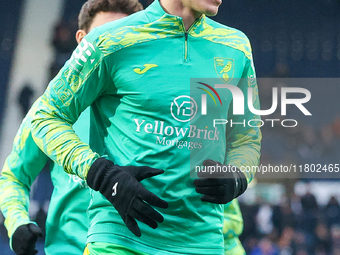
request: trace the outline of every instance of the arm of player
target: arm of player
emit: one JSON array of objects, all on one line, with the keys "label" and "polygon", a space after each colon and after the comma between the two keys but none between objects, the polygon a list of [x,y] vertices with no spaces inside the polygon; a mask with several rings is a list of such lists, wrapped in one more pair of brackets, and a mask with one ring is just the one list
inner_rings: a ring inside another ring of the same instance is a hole
[{"label": "arm of player", "polygon": [[[247,167],[258,166],[260,158],[261,142],[262,137],[260,127],[255,127],[260,124],[260,117],[249,110],[248,103],[248,88],[251,88],[252,92],[252,102],[256,110],[260,108],[259,96],[254,67],[252,58],[249,58],[246,63],[242,78],[237,86],[242,90],[244,97],[244,115],[233,115],[233,104],[231,104],[227,118],[232,119],[232,123],[239,123],[232,126],[227,125],[227,141],[226,160],[224,164],[236,166],[237,168],[242,170],[242,167]],[[254,178],[254,171],[244,171],[243,173],[247,179],[248,183]],[[251,120],[250,126],[248,122]]]},{"label": "arm of player", "polygon": [[[242,77],[237,85],[244,95],[244,114],[240,115],[234,114],[233,103],[231,103],[228,113],[228,123],[234,123],[226,126],[226,153],[225,162],[217,162],[207,158],[202,164],[207,167],[212,166],[226,166],[231,170],[224,173],[217,172],[213,175],[207,175],[201,172],[198,175],[199,179],[194,179],[195,191],[203,195],[201,201],[222,204],[228,203],[239,196],[244,193],[247,188],[248,184],[253,178],[254,174],[252,166],[256,166],[259,164],[261,141],[261,133],[260,129],[257,125],[260,120],[260,117],[251,112],[248,107],[248,88],[251,88],[252,94],[252,102],[255,108],[259,110],[259,101],[257,85],[255,77],[255,73],[251,57],[245,59],[245,66]],[[250,167],[250,171],[244,171],[244,167]],[[248,124],[251,119],[251,125]]]},{"label": "arm of player", "polygon": [[9,239],[11,238],[15,230],[21,225],[27,224],[32,222],[29,217],[28,211],[29,205],[29,194],[30,190],[28,186],[19,181],[12,171],[9,168],[7,162],[6,162],[2,170],[2,174],[0,178],[0,208],[5,218],[5,226],[8,232]]},{"label": "arm of player", "polygon": [[54,161],[58,164],[62,166],[67,173],[78,175],[81,179],[86,180],[87,173],[92,163],[100,156],[91,150],[88,144],[81,142],[79,138],[75,133],[72,126],[78,118],[81,112],[87,108],[92,102],[104,92],[108,86],[112,86],[112,80],[105,63],[105,56],[94,41],[88,36],[97,34],[94,29],[90,34],[86,36],[74,51],[71,58],[64,66],[57,75],[50,83],[42,97],[41,102],[32,123],[32,131],[33,137],[38,146]]},{"label": "arm of player", "polygon": [[12,150],[10,154],[6,159],[0,179],[0,208],[5,218],[5,226],[8,232],[11,248],[13,235],[19,227],[27,224],[34,223],[30,220],[28,211],[29,205],[29,195],[31,186],[36,177],[45,165],[47,163],[48,157],[37,147],[32,138],[30,130],[31,120],[35,112],[38,103],[36,101],[26,116],[22,123],[15,137]]},{"label": "arm of player", "polygon": [[234,199],[229,203],[224,206],[224,223],[223,227],[224,241],[224,255],[247,255],[238,237],[242,234],[244,224],[242,214],[239,205],[238,200]]},{"label": "arm of player", "polygon": [[233,238],[238,236],[242,234],[243,228],[243,219],[239,204],[237,199],[233,199],[229,204],[224,205],[224,221],[223,230],[224,238],[227,239]]},{"label": "arm of player", "polygon": [[[163,222],[163,217],[155,210],[151,206],[166,208],[167,203],[148,191],[139,183],[142,179],[147,178],[163,173],[163,171],[142,167],[121,167],[116,165],[108,159],[100,158],[99,154],[92,151],[89,145],[82,142],[72,129],[72,125],[77,119],[81,112],[94,102],[97,98],[111,89],[115,89],[111,75],[115,70],[111,64],[109,69],[105,61],[109,61],[100,48],[101,37],[92,41],[90,37],[95,35],[94,30],[83,39],[71,57],[56,77],[52,80],[43,96],[40,104],[32,123],[32,131],[35,142],[50,158],[63,167],[66,172],[75,174],[87,182],[89,187],[103,194],[114,206],[129,229],[137,236],[141,235],[139,228],[135,220],[141,221],[153,228],[157,228],[157,222]],[[138,178],[139,174],[144,171],[145,176]]]},{"label": "arm of player", "polygon": [[2,170],[2,175],[0,178],[0,208],[5,218],[5,226],[8,232],[9,240],[9,244],[12,250],[17,254],[31,255],[37,253],[35,248],[37,239],[43,236],[42,232],[35,222],[31,221],[28,212],[30,187],[20,182],[9,168],[7,162]]}]

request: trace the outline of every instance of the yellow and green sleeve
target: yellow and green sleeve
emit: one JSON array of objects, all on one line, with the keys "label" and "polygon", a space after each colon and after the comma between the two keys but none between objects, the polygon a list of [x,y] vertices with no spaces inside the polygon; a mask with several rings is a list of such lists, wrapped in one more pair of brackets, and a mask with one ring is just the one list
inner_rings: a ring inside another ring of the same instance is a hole
[{"label": "yellow and green sleeve", "polygon": [[36,109],[37,101],[32,107],[23,121],[15,137],[12,150],[9,156],[7,157],[0,176],[0,208],[5,218],[5,226],[8,232],[9,239],[10,239],[17,228],[22,225],[30,223],[35,223],[30,220],[28,211],[29,205],[30,188],[35,178],[44,167],[48,160],[47,156],[37,147],[32,138],[30,128],[32,116],[34,115]]},{"label": "yellow and green sleeve", "polygon": [[246,254],[241,242],[240,243],[239,237],[243,230],[243,219],[239,204],[236,198],[229,203],[224,206],[224,223],[223,227],[224,241],[225,255],[244,255]]}]

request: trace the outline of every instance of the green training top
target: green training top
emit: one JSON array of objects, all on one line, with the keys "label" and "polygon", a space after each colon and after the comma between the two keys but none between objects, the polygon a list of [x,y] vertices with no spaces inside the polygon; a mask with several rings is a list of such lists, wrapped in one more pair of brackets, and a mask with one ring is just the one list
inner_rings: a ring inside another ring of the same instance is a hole
[{"label": "green training top", "polygon": [[[88,219],[86,212],[90,199],[90,194],[85,182],[76,176],[66,174],[61,167],[56,164],[51,164],[51,177],[54,188],[49,206],[46,224],[45,253],[51,255],[66,254],[75,255],[82,254],[85,246],[88,227]],[[48,157],[42,152],[32,139],[31,132],[31,121],[39,101],[39,98],[34,104],[22,122],[20,127],[15,137],[12,150],[10,154],[6,159],[0,179],[0,208],[5,218],[5,225],[7,229],[11,244],[12,235],[19,226],[30,223],[35,223],[30,220],[28,212],[29,202],[29,194],[32,183],[48,161]],[[73,127],[84,142],[88,142],[89,130],[89,108],[80,117],[77,122]]]},{"label": "green training top", "polygon": [[[143,186],[169,203],[169,208],[159,210],[166,220],[155,230],[139,222],[142,234],[140,238],[135,237],[126,227],[115,209],[99,192],[93,192],[89,210],[90,224],[87,242],[111,242],[152,254],[173,254],[172,252],[192,254],[223,254],[223,206],[200,201],[201,195],[196,193],[192,182],[196,175],[195,171],[206,158],[239,167],[257,165],[259,161],[261,133],[256,125],[249,126],[247,122],[259,120],[248,108],[247,88],[252,90],[252,103],[258,108],[259,100],[249,41],[242,32],[220,24],[202,15],[186,33],[182,18],[165,13],[157,0],[146,9],[130,16],[94,29],[84,38],[55,79],[48,86],[32,124],[32,134],[39,147],[68,172],[76,174],[84,180],[92,163],[101,156],[105,156],[118,165],[148,166],[165,170],[164,174],[142,181]],[[90,145],[80,141],[72,128],[80,113],[90,105],[92,106]],[[234,109],[231,92],[222,86],[229,85],[244,92],[244,114],[235,114],[241,109]],[[222,124],[214,125],[214,120],[229,120],[233,125]],[[252,172],[245,172],[249,182],[253,177]],[[216,78],[222,87],[215,86]]]},{"label": "green training top", "polygon": [[224,247],[225,251],[224,255],[246,255],[245,251],[239,239],[239,237],[243,230],[243,219],[239,204],[237,199],[235,199],[230,202],[224,206],[224,223],[223,227],[224,241]]}]

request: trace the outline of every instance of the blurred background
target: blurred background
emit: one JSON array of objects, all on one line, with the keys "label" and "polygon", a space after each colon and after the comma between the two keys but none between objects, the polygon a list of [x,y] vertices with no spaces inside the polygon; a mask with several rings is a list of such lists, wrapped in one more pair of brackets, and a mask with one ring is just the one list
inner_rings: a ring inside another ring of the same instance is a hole
[{"label": "blurred background", "polygon": [[[280,0],[224,0],[219,13],[214,19],[226,25],[240,29],[248,36],[252,44],[255,66],[259,80],[259,91],[261,103],[264,109],[269,109],[271,104],[271,87],[280,87],[287,78],[314,78],[316,83],[305,87],[311,91],[312,98],[308,106],[314,117],[308,118],[297,117],[299,123],[297,127],[288,129],[277,127],[264,126],[261,163],[275,165],[286,164],[340,164],[340,84],[338,80],[340,73],[340,0]],[[77,16],[84,0],[12,0],[0,2],[0,165],[2,166],[11,149],[14,136],[23,118],[35,99],[42,94],[50,80],[70,56],[76,45],[74,34],[77,29]],[[317,255],[340,254],[340,184],[336,175],[321,177],[299,174],[285,178],[256,178],[245,194],[239,198],[245,224],[244,231],[240,238],[246,249],[248,254],[294,254],[298,255],[313,254]],[[32,189],[32,198],[30,210],[32,216],[43,229],[52,187],[47,167],[39,176]],[[0,214],[0,242],[1,254],[14,254],[9,251],[7,233],[3,225],[3,218]],[[39,254],[43,254],[43,239],[39,244]],[[142,4],[146,7],[151,1],[143,0]]]}]

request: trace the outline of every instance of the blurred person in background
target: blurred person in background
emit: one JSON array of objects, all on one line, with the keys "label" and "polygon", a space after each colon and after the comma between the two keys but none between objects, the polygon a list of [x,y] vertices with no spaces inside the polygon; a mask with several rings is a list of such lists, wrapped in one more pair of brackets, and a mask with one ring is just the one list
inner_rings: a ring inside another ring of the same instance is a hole
[{"label": "blurred person in background", "polygon": [[284,227],[282,233],[278,242],[278,248],[279,248],[282,255],[292,255],[293,253],[292,244],[293,246],[294,238],[294,228],[292,227]]},{"label": "blurred person in background", "polygon": [[321,222],[317,224],[315,231],[315,241],[313,245],[314,250],[316,254],[319,254],[330,255],[332,250],[332,242],[329,229],[327,227],[325,223]]},{"label": "blurred person in background", "polygon": [[280,252],[278,248],[269,238],[265,237],[263,237],[259,242],[257,246],[251,251],[250,255],[279,255]]},{"label": "blurred person in background", "polygon": [[17,101],[20,107],[22,115],[22,119],[27,114],[32,104],[32,98],[34,94],[34,91],[32,85],[28,82],[26,82],[20,92],[17,98]]},{"label": "blurred person in background", "polygon": [[273,209],[271,205],[267,202],[263,200],[260,204],[260,205],[256,214],[256,223],[258,234],[261,236],[265,236],[271,234],[274,229],[273,218]]},{"label": "blurred person in background", "polygon": [[301,198],[301,204],[303,212],[302,217],[303,215],[302,220],[301,228],[304,232],[306,239],[307,251],[310,252],[313,250],[313,241],[316,225],[317,227],[319,212],[319,206],[316,199],[315,195],[311,192],[311,185],[307,182],[306,188],[306,192]]},{"label": "blurred person in background", "polygon": [[331,196],[331,197],[327,204],[325,208],[325,216],[327,220],[327,225],[330,229],[333,225],[339,224],[340,222],[340,206],[338,201],[336,197],[335,196]]},{"label": "blurred person in background", "polygon": [[[38,239],[43,233],[36,223],[30,220],[28,211],[30,187],[49,159],[37,146],[32,138],[30,128],[32,118],[40,99],[38,99],[32,107],[21,124],[14,141],[12,152],[7,158],[0,177],[0,208],[5,218],[5,223],[10,241],[10,246],[16,254],[29,255],[36,253],[35,246]],[[66,174],[62,167],[52,163],[51,168],[51,176],[54,188],[49,207],[46,223],[45,251],[47,255],[66,254],[71,255],[81,254],[85,246],[88,227],[88,219],[86,211],[90,201],[90,195],[89,190],[85,182],[76,176]],[[136,0],[88,0],[82,7],[78,17],[79,29],[76,33],[76,40],[79,44],[83,37],[94,28],[108,22],[125,17],[142,9],[142,5]],[[88,108],[73,126],[74,130],[84,142],[89,142],[89,128],[90,114]]]},{"label": "blurred person in background", "polygon": [[340,225],[338,224],[331,226],[331,239],[333,244],[332,249],[332,255],[340,255]]}]

